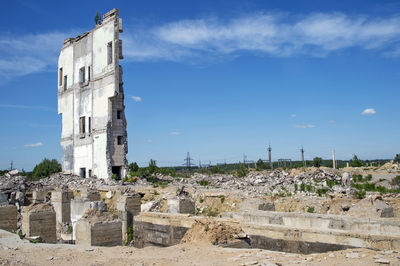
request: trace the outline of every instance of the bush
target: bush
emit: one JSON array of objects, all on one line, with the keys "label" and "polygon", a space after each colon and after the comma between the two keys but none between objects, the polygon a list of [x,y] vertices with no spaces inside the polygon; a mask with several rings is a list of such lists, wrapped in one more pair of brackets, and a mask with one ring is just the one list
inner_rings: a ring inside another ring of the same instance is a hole
[{"label": "bush", "polygon": [[256,166],[257,170],[262,170],[267,168],[267,165],[261,160],[263,159],[259,159],[256,163]]},{"label": "bush", "polygon": [[328,189],[326,188],[318,188],[320,189],[316,189],[318,190],[316,191],[319,196],[325,195],[328,191]]},{"label": "bush", "polygon": [[208,184],[209,184],[207,180],[200,180],[202,181],[198,182],[201,186],[208,186]]},{"label": "bush", "polygon": [[241,164],[240,163],[239,168],[237,171],[237,176],[240,178],[246,176],[248,173],[249,172],[247,166],[243,164]]},{"label": "bush", "polygon": [[59,164],[57,160],[54,159],[50,160],[46,158],[42,161],[42,162],[35,166],[35,167],[32,172],[32,179],[39,179],[47,177],[51,175],[52,174],[57,173],[62,171],[61,164]]},{"label": "bush", "polygon": [[305,184],[303,183],[301,183],[300,188],[301,191],[305,191]]},{"label": "bush", "polygon": [[355,154],[353,158],[350,162],[350,166],[353,167],[361,167],[363,165],[361,161],[360,161],[356,155]]},{"label": "bush", "polygon": [[307,212],[310,213],[314,213],[315,209],[314,207],[308,207]]},{"label": "bush", "polygon": [[400,176],[397,176],[393,178],[391,182],[391,185],[394,187],[400,188]]},{"label": "bush", "polygon": [[356,191],[354,194],[355,198],[361,199],[365,198],[366,194],[367,193],[363,190],[358,190],[360,191]]},{"label": "bush", "polygon": [[400,163],[400,154],[396,154],[395,159],[394,157],[394,162]]},{"label": "bush", "polygon": [[315,157],[313,160],[313,166],[315,167],[319,167],[321,166],[323,161],[321,157]]},{"label": "bush", "polygon": [[130,164],[129,163],[129,168],[130,172],[137,172],[139,169],[139,167],[137,163],[135,162]]}]

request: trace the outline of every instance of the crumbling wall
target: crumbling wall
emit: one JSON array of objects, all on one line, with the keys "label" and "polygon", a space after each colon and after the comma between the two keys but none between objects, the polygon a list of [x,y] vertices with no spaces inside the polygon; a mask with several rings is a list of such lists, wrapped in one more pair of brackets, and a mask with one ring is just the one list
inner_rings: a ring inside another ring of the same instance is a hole
[{"label": "crumbling wall", "polygon": [[22,233],[26,235],[26,237],[40,236],[44,242],[49,243],[54,243],[57,241],[56,236],[56,214],[52,206],[47,204],[38,204],[34,205],[28,206],[23,207],[22,212]]},{"label": "crumbling wall", "polygon": [[17,230],[17,220],[18,222],[17,215],[17,207],[13,205],[0,205],[0,229],[6,230],[9,231],[13,231]]}]

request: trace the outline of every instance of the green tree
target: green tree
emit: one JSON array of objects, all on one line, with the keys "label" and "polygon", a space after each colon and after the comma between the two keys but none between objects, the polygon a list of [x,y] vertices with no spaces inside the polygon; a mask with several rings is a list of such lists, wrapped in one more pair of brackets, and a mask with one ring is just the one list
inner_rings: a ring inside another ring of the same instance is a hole
[{"label": "green tree", "polygon": [[247,165],[246,165],[242,163],[241,164],[240,162],[239,167],[237,171],[237,176],[241,178],[242,177],[246,176],[247,175],[249,171]]},{"label": "green tree", "polygon": [[149,164],[148,168],[150,173],[154,173],[156,172],[158,168],[156,164],[156,161],[152,159],[151,158]]},{"label": "green tree", "polygon": [[321,166],[323,161],[321,157],[315,157],[313,160],[313,166],[318,167],[320,167]]},{"label": "green tree", "polygon": [[394,162],[400,163],[400,154],[396,154],[395,159],[394,157]]},{"label": "green tree", "polygon": [[34,179],[38,179],[47,177],[54,173],[57,173],[62,171],[61,165],[59,164],[57,160],[54,159],[50,160],[46,158],[42,160],[42,162],[35,166],[35,167],[32,172],[32,178]]},{"label": "green tree", "polygon": [[97,12],[94,18],[94,20],[96,25],[100,24],[102,20],[100,15],[98,11]]},{"label": "green tree", "polygon": [[360,161],[356,155],[354,155],[352,160],[350,162],[350,166],[353,167],[361,167],[363,165],[361,161]]},{"label": "green tree", "polygon": [[267,168],[266,164],[261,160],[263,159],[259,159],[256,163],[256,167],[258,170],[262,169],[266,169]]},{"label": "green tree", "polygon": [[134,163],[129,164],[129,168],[131,172],[137,172],[139,169],[139,167],[137,163],[136,162],[132,162]]}]

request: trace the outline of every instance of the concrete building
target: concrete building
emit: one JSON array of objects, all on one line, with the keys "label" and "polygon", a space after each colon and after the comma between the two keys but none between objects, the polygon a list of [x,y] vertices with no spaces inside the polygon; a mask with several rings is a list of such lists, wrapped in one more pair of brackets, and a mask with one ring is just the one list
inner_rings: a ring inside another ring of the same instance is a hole
[{"label": "concrete building", "polygon": [[76,37],[66,39],[60,53],[58,64],[58,113],[62,115],[62,132],[61,137],[62,155],[62,167],[64,172],[71,173],[85,177],[92,176],[105,179],[109,178],[114,174],[121,178],[125,175],[127,168],[126,154],[128,150],[124,98],[122,75],[122,68],[119,64],[119,60],[123,59],[122,52],[122,41],[118,38],[122,30],[122,21],[119,17],[118,9],[114,9],[103,15],[103,21],[90,31]]}]

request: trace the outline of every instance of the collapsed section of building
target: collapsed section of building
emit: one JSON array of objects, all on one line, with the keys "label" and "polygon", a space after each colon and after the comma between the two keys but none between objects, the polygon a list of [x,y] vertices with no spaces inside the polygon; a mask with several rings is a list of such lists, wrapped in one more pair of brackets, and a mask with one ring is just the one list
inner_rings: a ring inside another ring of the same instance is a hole
[{"label": "collapsed section of building", "polygon": [[118,38],[122,30],[122,21],[119,17],[118,9],[113,9],[104,15],[102,21],[92,30],[74,38],[66,38],[60,53],[58,63],[58,113],[62,115],[62,132],[61,136],[62,156],[62,166],[63,172],[79,175],[83,177],[93,176],[106,179],[114,175],[121,177],[125,176],[127,167],[126,155],[128,151],[124,98],[122,75],[122,68],[119,64],[119,60],[123,59],[122,52],[122,41]]}]

